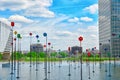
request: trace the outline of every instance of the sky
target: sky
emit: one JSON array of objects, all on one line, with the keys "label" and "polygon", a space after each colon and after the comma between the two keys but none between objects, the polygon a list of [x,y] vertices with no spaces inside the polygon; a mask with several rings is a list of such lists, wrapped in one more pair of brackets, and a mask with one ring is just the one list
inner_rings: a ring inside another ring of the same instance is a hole
[{"label": "sky", "polygon": [[96,0],[19,0],[0,0],[0,21],[2,21],[7,24],[10,25],[10,22],[13,21],[15,22],[14,31],[16,31],[22,35],[21,46],[22,46],[22,50],[29,50],[30,40],[30,38],[29,33],[32,32],[32,43],[37,43],[36,35],[40,35],[39,36],[40,43],[44,45],[45,43],[45,38],[43,35],[44,32],[46,32],[48,36],[48,42],[50,42],[53,47],[53,49],[57,50],[59,49],[63,50],[67,50],[69,46],[70,47],[75,46],[80,46],[80,41],[79,43],[78,37],[81,36],[83,37],[82,46],[84,51],[87,48],[91,48],[95,47],[98,49],[98,25],[98,1]]}]

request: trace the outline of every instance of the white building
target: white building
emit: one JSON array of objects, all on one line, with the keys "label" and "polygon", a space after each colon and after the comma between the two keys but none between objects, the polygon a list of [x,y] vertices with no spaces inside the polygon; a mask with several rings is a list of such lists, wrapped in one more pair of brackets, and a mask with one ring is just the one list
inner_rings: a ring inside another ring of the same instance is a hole
[{"label": "white building", "polygon": [[0,21],[0,52],[3,53],[10,53],[11,49],[12,37],[12,32],[11,27],[4,23]]}]

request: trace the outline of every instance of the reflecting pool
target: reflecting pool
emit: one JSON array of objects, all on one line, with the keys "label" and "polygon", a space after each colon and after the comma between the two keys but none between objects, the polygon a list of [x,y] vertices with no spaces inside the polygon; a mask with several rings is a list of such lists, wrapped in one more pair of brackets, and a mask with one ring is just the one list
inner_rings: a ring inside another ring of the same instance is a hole
[{"label": "reflecting pool", "polygon": [[[30,65],[29,62],[20,62],[19,65],[19,75],[17,73],[17,66],[16,69],[13,69],[13,74],[9,74],[11,73],[11,65],[7,64],[5,63],[9,63],[7,62],[0,62],[0,80],[45,80],[45,77],[48,79],[46,80],[120,80],[120,61],[116,61],[115,65],[114,62],[109,63],[109,61],[103,62],[99,63],[101,62],[83,62],[82,65],[82,79],[81,78],[81,63],[79,62],[69,62],[65,61],[63,62],[50,62],[48,66],[47,64],[47,68],[49,65],[50,67],[51,68],[47,69],[48,72],[49,69],[50,73],[47,72],[47,75],[45,75],[45,73],[44,62],[39,62],[38,66],[37,67],[38,67],[38,71],[36,71],[36,65],[35,63],[32,63],[32,67],[28,66]],[[20,78],[16,78],[18,75],[19,77]],[[6,64],[5,67],[4,64]]]}]

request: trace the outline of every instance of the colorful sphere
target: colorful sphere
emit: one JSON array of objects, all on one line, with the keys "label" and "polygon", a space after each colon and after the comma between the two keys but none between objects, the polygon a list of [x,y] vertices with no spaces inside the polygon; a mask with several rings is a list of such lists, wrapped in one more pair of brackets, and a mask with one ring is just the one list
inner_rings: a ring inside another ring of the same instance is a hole
[{"label": "colorful sphere", "polygon": [[14,38],[14,41],[16,41],[16,38]]},{"label": "colorful sphere", "polygon": [[51,45],[50,41],[48,44],[49,45]]},{"label": "colorful sphere", "polygon": [[39,35],[36,35],[37,40],[39,37]]},{"label": "colorful sphere", "polygon": [[29,35],[32,36],[32,33],[30,31]]},{"label": "colorful sphere", "polygon": [[45,47],[46,47],[46,45],[42,46]]},{"label": "colorful sphere", "polygon": [[47,35],[47,33],[43,33],[43,36],[46,37]]},{"label": "colorful sphere", "polygon": [[79,41],[83,41],[83,37],[81,35],[78,39]]},{"label": "colorful sphere", "polygon": [[70,51],[70,47],[68,47],[68,51]]},{"label": "colorful sphere", "polygon": [[17,31],[14,31],[14,34],[17,35]]},{"label": "colorful sphere", "polygon": [[87,55],[88,55],[89,58],[91,55],[91,53],[89,51]]},{"label": "colorful sphere", "polygon": [[11,22],[11,26],[13,27],[14,26],[14,22]]}]

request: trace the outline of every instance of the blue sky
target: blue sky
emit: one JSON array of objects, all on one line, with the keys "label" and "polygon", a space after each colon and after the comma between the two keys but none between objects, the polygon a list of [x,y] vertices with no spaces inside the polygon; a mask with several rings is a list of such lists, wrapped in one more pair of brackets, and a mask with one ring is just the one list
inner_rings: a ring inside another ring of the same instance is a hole
[{"label": "blue sky", "polygon": [[19,31],[17,32],[21,34],[22,34],[22,50],[29,50],[29,33],[32,32],[33,34],[32,43],[36,43],[36,39],[35,36],[37,33],[40,37],[40,43],[45,44],[45,39],[42,34],[45,32],[49,33],[48,34],[48,41],[51,42],[52,45],[55,50],[56,50],[60,49],[65,50],[70,46],[79,46],[78,36],[83,36],[84,38],[82,45],[85,51],[86,48],[98,47],[98,1],[96,0],[19,0],[1,0],[0,3],[0,20],[9,25],[11,21],[14,21],[15,23],[14,31],[15,30]]}]

